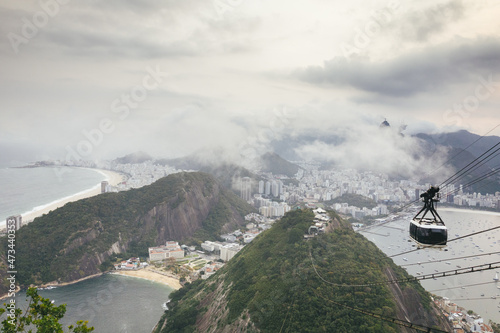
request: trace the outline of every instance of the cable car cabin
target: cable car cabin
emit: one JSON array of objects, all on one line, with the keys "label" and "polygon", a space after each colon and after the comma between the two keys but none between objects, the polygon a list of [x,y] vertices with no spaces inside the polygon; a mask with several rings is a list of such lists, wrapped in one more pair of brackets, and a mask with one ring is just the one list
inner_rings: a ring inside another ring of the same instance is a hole
[{"label": "cable car cabin", "polygon": [[[410,223],[410,237],[416,242],[418,246],[427,247],[425,246],[442,248],[446,246],[447,240],[447,229],[444,223],[434,207],[434,202],[439,202],[439,195],[435,198],[439,191],[439,187],[432,187],[426,192],[421,194],[420,198],[423,198],[424,206],[417,214]],[[432,217],[426,217],[427,213],[431,213]]]},{"label": "cable car cabin", "polygon": [[443,222],[438,222],[433,219],[426,218],[422,219],[414,219],[410,222],[410,237],[420,246],[446,247],[447,238],[447,229]]}]

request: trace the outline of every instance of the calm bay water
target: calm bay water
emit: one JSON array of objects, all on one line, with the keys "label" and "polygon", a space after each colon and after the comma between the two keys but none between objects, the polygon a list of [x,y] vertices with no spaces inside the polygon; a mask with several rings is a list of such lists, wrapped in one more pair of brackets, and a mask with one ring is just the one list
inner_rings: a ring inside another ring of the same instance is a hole
[{"label": "calm bay water", "polygon": [[[405,268],[411,275],[415,276],[486,264],[500,261],[500,254],[486,254],[500,251],[500,229],[468,237],[448,243],[446,250],[432,249],[424,249],[392,258],[395,263]],[[447,297],[460,306],[478,313],[487,321],[492,320],[500,324],[500,283],[493,280],[497,270],[489,270],[480,272],[420,281],[422,285],[426,290],[440,296]],[[438,209],[440,214],[448,229],[448,240],[499,226],[500,222],[500,213],[452,209]],[[361,233],[377,245],[388,256],[405,252],[415,248],[408,234],[409,220],[413,217],[409,215],[407,219],[394,221],[381,227],[376,227]],[[442,262],[430,262],[440,260]],[[468,256],[472,257],[459,259]]]},{"label": "calm bay water", "polygon": [[[102,276],[82,281],[78,283],[49,290],[40,290],[39,293],[42,297],[54,300],[54,305],[67,304],[67,311],[61,322],[65,328],[79,320],[89,320],[89,326],[95,326],[95,332],[102,333],[150,333],[164,312],[162,304],[168,300],[168,295],[174,290],[165,285],[142,279],[111,274],[107,274]],[[16,306],[24,311],[27,305],[25,290],[16,295]]]},{"label": "calm bay water", "polygon": [[[98,333],[149,333],[160,318],[164,311],[161,306],[167,299],[173,289],[165,285],[141,279],[107,274],[103,276],[83,281],[73,285],[64,286],[49,290],[42,290],[38,293],[43,297],[52,299],[56,305],[67,304],[67,312],[62,321],[65,327],[75,323],[79,320],[88,320]],[[0,168],[0,225],[5,225],[5,220],[8,216],[26,213],[61,199],[92,188],[99,185],[106,176],[96,170],[79,168]],[[27,304],[25,291],[21,291],[16,296],[16,304],[20,309],[25,309]]]}]

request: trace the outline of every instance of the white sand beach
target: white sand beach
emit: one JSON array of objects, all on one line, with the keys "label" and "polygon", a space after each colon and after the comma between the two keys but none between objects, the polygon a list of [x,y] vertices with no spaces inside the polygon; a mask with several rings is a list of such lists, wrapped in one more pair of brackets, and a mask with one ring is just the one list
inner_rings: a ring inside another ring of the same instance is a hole
[{"label": "white sand beach", "polygon": [[[49,205],[45,206],[39,210],[34,211],[22,214],[23,224],[28,223],[32,221],[37,217],[41,216],[50,212],[51,211],[63,206],[68,203],[91,197],[97,195],[101,193],[101,187],[100,183],[90,189],[62,199],[58,201],[54,202]],[[107,180],[111,186],[115,186],[124,180],[124,176],[116,172],[111,171],[107,170],[97,169],[91,169],[97,171],[105,175]]]},{"label": "white sand beach", "polygon": [[156,271],[149,267],[145,269],[135,270],[125,270],[113,271],[112,274],[116,274],[133,277],[140,278],[168,285],[170,288],[178,289],[182,288],[182,286],[179,281],[179,280],[173,277],[165,275]]}]

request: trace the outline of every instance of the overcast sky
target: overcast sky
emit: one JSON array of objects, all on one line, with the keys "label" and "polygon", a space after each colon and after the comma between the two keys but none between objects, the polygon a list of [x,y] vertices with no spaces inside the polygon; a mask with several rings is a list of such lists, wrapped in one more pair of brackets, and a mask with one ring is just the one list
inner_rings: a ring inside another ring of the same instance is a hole
[{"label": "overcast sky", "polygon": [[449,131],[463,129],[482,135],[500,122],[500,19],[500,2],[494,0],[476,1],[374,1],[290,0],[286,1],[238,0],[196,0],[160,1],[94,0],[84,1],[68,0],[14,1],[0,0],[0,149],[3,159],[26,161],[75,155],[91,159],[116,157],[137,150],[143,150],[155,156],[181,156],[207,146],[238,148],[262,144],[285,133],[335,133],[356,127],[377,126],[386,118],[393,126],[408,125],[406,133]]}]

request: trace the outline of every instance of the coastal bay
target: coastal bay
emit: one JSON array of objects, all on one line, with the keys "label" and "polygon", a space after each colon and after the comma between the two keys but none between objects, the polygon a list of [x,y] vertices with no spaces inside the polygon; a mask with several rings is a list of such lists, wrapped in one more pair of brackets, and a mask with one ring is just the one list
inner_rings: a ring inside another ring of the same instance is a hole
[{"label": "coastal bay", "polygon": [[[100,183],[91,188],[57,200],[52,202],[45,205],[40,206],[36,208],[32,211],[28,212],[22,214],[23,222],[31,222],[37,217],[41,216],[50,212],[51,211],[63,206],[68,203],[91,197],[97,195],[101,193],[101,187]],[[115,186],[124,181],[124,176],[116,172],[108,170],[98,169],[88,169],[96,171],[102,174],[105,178],[104,180],[108,181],[109,185]]]},{"label": "coastal bay", "polygon": [[172,277],[160,272],[154,270],[149,267],[148,268],[137,270],[123,270],[113,271],[112,274],[138,278],[147,280],[159,283],[164,284],[176,290],[181,288],[182,286],[177,278]]},{"label": "coastal bay", "polygon": [[112,187],[127,179],[125,175],[113,171],[79,167],[37,167],[35,168],[0,168],[0,182],[2,186],[2,193],[0,197],[0,229],[5,227],[5,220],[8,216],[19,215],[23,216],[23,224],[28,223],[37,217],[63,206],[68,203],[101,194],[101,181],[107,180]]}]

